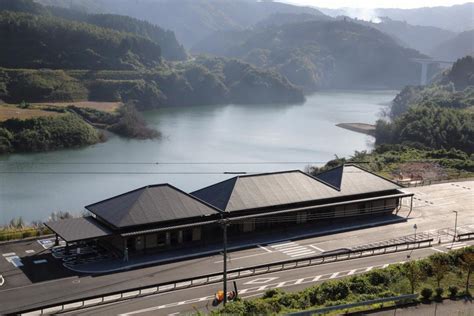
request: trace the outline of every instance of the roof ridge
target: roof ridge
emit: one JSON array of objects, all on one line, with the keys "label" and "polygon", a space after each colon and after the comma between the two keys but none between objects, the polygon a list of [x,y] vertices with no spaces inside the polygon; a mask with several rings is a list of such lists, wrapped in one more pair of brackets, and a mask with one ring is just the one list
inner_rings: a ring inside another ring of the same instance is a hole
[{"label": "roof ridge", "polygon": [[341,191],[341,188],[339,188],[321,179],[320,179],[316,176],[314,176],[308,173],[304,172],[300,170],[300,172],[309,177],[313,179],[338,191]]},{"label": "roof ridge", "polygon": [[186,192],[175,186],[168,183],[165,184],[165,185],[176,191],[185,195],[190,198],[195,200],[215,210],[219,213],[223,212],[221,210],[205,201],[202,200],[190,193]]}]

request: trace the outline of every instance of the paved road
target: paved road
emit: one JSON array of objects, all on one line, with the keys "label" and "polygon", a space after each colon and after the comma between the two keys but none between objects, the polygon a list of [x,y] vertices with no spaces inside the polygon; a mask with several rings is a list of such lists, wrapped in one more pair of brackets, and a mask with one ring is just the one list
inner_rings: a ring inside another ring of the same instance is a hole
[{"label": "paved road", "polygon": [[[245,278],[237,281],[239,292],[242,298],[257,296],[269,289],[282,288],[288,291],[297,291],[320,282],[362,273],[378,268],[383,268],[390,265],[428,256],[438,251],[446,252],[452,244],[444,244],[433,248],[420,249],[410,252],[405,252],[351,260],[292,270],[278,272]],[[87,309],[80,312],[81,315],[167,315],[179,313],[186,314],[197,310],[208,311],[213,309],[211,302],[213,298],[212,294],[223,287],[220,283],[197,288],[187,289],[165,294],[160,294],[106,306]],[[455,244],[457,246],[474,245],[474,241]],[[410,259],[406,259],[408,253],[410,253]]]},{"label": "paved road", "polygon": [[[0,314],[19,308],[28,308],[41,304],[45,304],[134,287],[150,285],[180,278],[221,271],[222,267],[222,258],[218,255],[112,274],[97,276],[76,275],[66,271],[45,254],[37,254],[44,250],[39,244],[29,243],[25,245],[21,243],[12,245],[0,246],[0,272],[5,278],[5,284],[0,291]],[[461,226],[474,223],[474,199],[473,195],[474,181],[414,188],[407,190],[415,193],[415,207],[407,222],[331,235],[276,244],[264,245],[250,249],[230,253],[229,269],[236,268],[313,255],[324,251],[370,243],[406,235],[413,234],[413,224],[417,224],[419,233],[426,231],[432,231],[454,225],[453,209],[459,211],[458,225]],[[311,274],[332,273],[389,263],[380,256],[372,259],[364,259],[330,265],[330,271],[314,267]],[[216,290],[215,286],[204,290],[201,296],[185,291],[175,292],[171,295],[163,295],[155,298],[155,302],[166,305],[170,296],[174,302],[178,299],[201,298]],[[22,267],[15,267],[15,261],[3,259],[13,257],[4,255],[16,253],[21,259]],[[403,254],[394,256],[393,262],[403,260]],[[421,250],[420,254],[427,255],[437,250]],[[288,276],[300,278],[304,277],[289,271]],[[407,216],[408,212],[406,208],[398,215]],[[34,253],[26,253],[27,250],[34,250]],[[356,264],[365,262],[365,265],[357,266]],[[43,270],[52,266],[54,270]],[[133,301],[128,304],[139,304]]]}]

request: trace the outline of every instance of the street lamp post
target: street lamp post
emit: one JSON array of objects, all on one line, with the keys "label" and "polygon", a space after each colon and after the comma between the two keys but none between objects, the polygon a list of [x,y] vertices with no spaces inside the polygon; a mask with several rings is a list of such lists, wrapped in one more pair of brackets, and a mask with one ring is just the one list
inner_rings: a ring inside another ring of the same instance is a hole
[{"label": "street lamp post", "polygon": [[222,227],[223,231],[223,285],[224,299],[223,304],[225,305],[227,302],[227,230],[228,220],[222,217],[220,222],[221,222]]},{"label": "street lamp post", "polygon": [[454,233],[453,242],[455,241],[457,234],[457,225],[458,211],[453,211],[454,214],[455,212],[455,222]]}]

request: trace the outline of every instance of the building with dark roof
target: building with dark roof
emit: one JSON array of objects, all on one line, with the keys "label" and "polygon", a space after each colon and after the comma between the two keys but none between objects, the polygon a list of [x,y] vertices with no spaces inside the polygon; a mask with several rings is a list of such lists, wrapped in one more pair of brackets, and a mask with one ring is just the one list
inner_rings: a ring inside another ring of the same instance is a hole
[{"label": "building with dark roof", "polygon": [[195,246],[219,241],[221,236],[219,222],[224,218],[229,224],[229,238],[241,238],[242,233],[264,233],[270,231],[276,231],[297,225],[309,226],[331,220],[356,217],[370,217],[391,214],[400,207],[402,198],[413,196],[400,191],[401,187],[396,183],[354,165],[344,165],[314,176],[297,170],[237,176],[196,191],[190,194],[168,184],[153,185],[144,187],[86,206],[92,215],[87,217],[46,223],[47,226],[68,243],[84,242],[93,240],[119,254],[168,249],[175,247]]}]

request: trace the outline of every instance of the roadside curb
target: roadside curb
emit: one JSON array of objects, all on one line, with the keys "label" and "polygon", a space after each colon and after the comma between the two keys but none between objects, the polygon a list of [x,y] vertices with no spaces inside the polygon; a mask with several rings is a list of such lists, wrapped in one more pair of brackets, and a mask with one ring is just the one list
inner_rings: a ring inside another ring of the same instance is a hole
[{"label": "roadside curb", "polygon": [[[130,270],[135,268],[151,266],[156,264],[171,263],[183,260],[184,259],[192,259],[201,257],[212,254],[217,254],[221,252],[221,248],[207,251],[194,254],[179,256],[171,258],[159,259],[153,261],[126,265],[106,270],[96,271],[98,270],[89,270],[67,266],[66,264],[63,264],[64,267],[75,272],[87,274],[105,274],[114,272]],[[330,230],[322,232],[317,232],[299,235],[291,238],[287,237],[273,240],[270,242],[275,243],[288,240],[297,240],[310,237],[315,237],[339,233],[385,225],[403,222],[407,222],[407,218],[401,218],[399,219],[395,219],[379,222],[369,223],[361,225]],[[228,247],[228,250],[241,250],[251,248],[261,244],[261,242],[255,242],[251,243]]]}]

